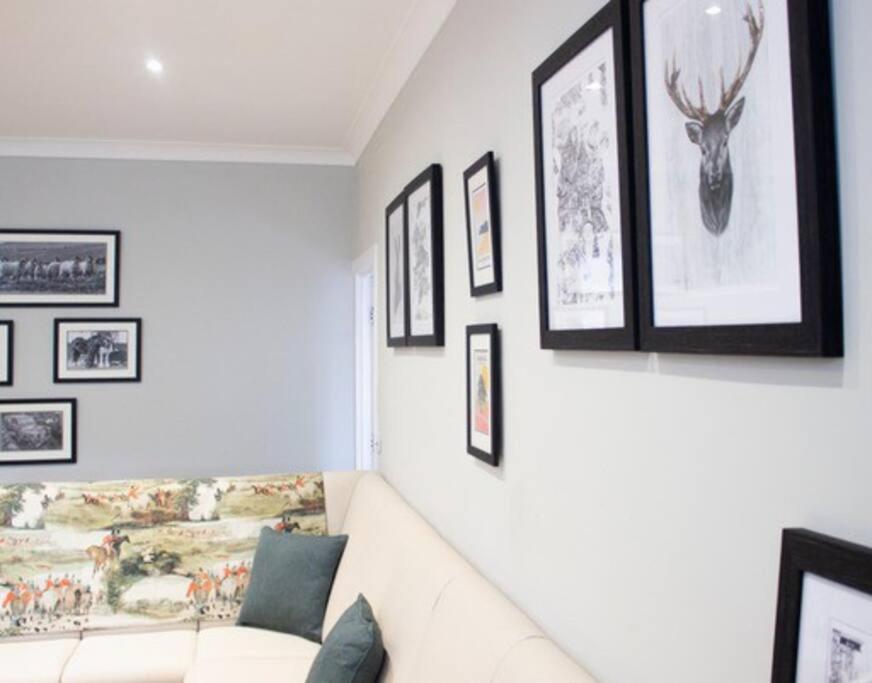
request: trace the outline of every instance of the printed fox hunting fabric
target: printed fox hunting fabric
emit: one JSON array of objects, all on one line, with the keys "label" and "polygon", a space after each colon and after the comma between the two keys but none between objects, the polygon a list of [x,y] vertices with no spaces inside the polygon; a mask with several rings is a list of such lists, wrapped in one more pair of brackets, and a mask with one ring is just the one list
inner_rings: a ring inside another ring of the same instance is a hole
[{"label": "printed fox hunting fabric", "polygon": [[113,628],[172,622],[206,620],[235,621],[250,578],[251,562],[263,526],[290,533],[321,535],[327,534],[323,475],[313,474],[186,480],[145,480],[117,482],[0,485],[0,636]]}]

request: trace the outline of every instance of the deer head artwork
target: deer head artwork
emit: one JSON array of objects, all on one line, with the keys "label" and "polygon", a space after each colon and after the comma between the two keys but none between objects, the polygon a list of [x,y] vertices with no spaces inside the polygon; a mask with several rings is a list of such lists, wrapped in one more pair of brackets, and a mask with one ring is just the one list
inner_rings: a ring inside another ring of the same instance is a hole
[{"label": "deer head artwork", "polygon": [[668,95],[677,108],[688,120],[684,126],[690,141],[699,147],[701,154],[699,196],[701,213],[704,226],[712,235],[719,236],[727,229],[731,211],[733,191],[733,172],[730,158],[729,137],[740,121],[745,104],[745,97],[737,98],[751,70],[762,39],[765,21],[763,2],[760,0],[759,13],[755,14],[749,2],[743,19],[748,27],[751,43],[748,55],[740,64],[731,84],[727,87],[725,83],[723,66],[720,70],[721,95],[718,107],[710,112],[706,102],[702,79],[698,78],[699,104],[693,104],[684,87],[679,84],[681,72],[674,57],[671,66],[667,60],[665,67],[665,84]]}]

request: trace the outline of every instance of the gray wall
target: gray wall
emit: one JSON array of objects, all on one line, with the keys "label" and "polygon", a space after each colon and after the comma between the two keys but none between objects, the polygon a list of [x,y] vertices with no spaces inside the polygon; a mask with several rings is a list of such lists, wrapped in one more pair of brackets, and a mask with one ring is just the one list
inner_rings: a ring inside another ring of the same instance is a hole
[{"label": "gray wall", "polygon": [[[359,163],[359,252],[383,238],[383,208],[413,176],[431,162],[443,163],[445,183],[446,347],[440,350],[388,350],[380,343],[381,466],[388,480],[450,540],[605,683],[760,683],[769,679],[781,527],[800,524],[872,545],[870,486],[872,479],[872,315],[870,309],[872,243],[867,206],[872,180],[872,95],[867,83],[872,54],[872,1],[834,0],[833,7],[844,256],[846,358],[833,361],[548,351],[539,350],[530,73],[602,5],[602,0],[460,0]],[[496,321],[503,329],[506,463],[495,471],[465,454],[464,325]],[[488,148],[496,151],[501,169],[505,292],[474,301],[468,296],[461,172]]]},{"label": "gray wall", "polygon": [[[0,309],[0,317],[16,320],[15,387],[0,389],[0,398],[78,397],[79,401],[79,464],[74,466],[0,467],[0,481],[50,480],[230,474],[353,468],[353,297],[350,262],[354,204],[353,168],[198,163],[0,159],[0,227],[116,227],[122,230],[121,307],[117,309]],[[144,320],[142,385],[52,385],[52,319],[71,316],[141,316]]]}]

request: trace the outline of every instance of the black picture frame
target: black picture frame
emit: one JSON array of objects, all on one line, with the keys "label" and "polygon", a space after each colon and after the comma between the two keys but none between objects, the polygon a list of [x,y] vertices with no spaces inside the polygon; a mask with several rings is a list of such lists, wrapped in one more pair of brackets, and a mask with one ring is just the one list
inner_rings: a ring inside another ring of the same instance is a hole
[{"label": "black picture frame", "polygon": [[[107,254],[111,252],[113,257],[113,286],[107,289],[106,295],[107,301],[96,302],[87,300],[88,295],[82,295],[83,299],[75,300],[73,295],[56,294],[67,298],[51,299],[49,294],[44,299],[29,301],[16,302],[7,300],[8,294],[0,288],[0,308],[44,308],[48,307],[104,308],[114,308],[120,305],[121,254],[121,230],[43,229],[0,228],[0,243],[11,241],[17,236],[33,235],[47,237],[46,242],[52,242],[47,238],[68,236],[78,238],[91,236],[107,242]],[[32,295],[19,295],[26,298]]]},{"label": "black picture frame", "polygon": [[800,629],[803,612],[803,596],[805,575],[810,574],[872,596],[872,549],[805,529],[787,529],[783,531],[772,675],[771,683],[795,683],[799,665]]},{"label": "black picture frame", "polygon": [[78,406],[77,398],[50,398],[48,399],[0,399],[0,406],[26,406],[39,404],[68,406],[71,414],[69,439],[70,447],[70,456],[64,459],[57,459],[35,458],[9,461],[0,457],[0,466],[45,465],[53,465],[76,464],[78,456],[77,432]]},{"label": "black picture frame", "polygon": [[[501,225],[498,178],[495,157],[493,151],[489,151],[467,168],[463,175],[469,275],[470,287],[470,294],[473,298],[502,291]],[[470,189],[469,185],[472,179],[483,170],[486,172],[490,215],[490,227],[492,254],[493,282],[476,286],[474,272],[475,250],[473,235]]]},{"label": "black picture frame", "polygon": [[[478,324],[466,326],[466,417],[467,453],[494,467],[499,466],[502,450],[502,378],[500,336],[497,324]],[[491,393],[491,423],[491,452],[473,445],[472,430],[472,361],[471,346],[472,336],[483,335],[489,336]]]},{"label": "black picture frame", "polygon": [[[406,346],[408,342],[409,329],[408,292],[409,285],[408,268],[408,213],[406,203],[406,194],[404,190],[388,205],[385,211],[385,264],[386,340],[387,346],[393,348]],[[399,209],[403,210],[403,224],[402,228],[403,240],[402,258],[403,276],[403,335],[398,337],[391,334],[392,311],[391,300],[391,265],[393,261],[391,255],[390,217]]]},{"label": "black picture frame", "polygon": [[0,387],[6,387],[13,386],[14,382],[14,338],[15,324],[13,320],[0,320],[0,328],[6,328],[7,340],[8,340],[6,357],[7,375],[5,380],[0,381]]},{"label": "black picture frame", "polygon": [[[142,318],[59,318],[54,320],[53,367],[53,381],[57,384],[90,383],[140,383],[142,379],[142,349],[143,323]],[[133,362],[134,375],[127,377],[61,377],[59,362],[61,347],[61,340],[60,335],[62,326],[70,324],[85,324],[102,324],[132,325],[135,329],[135,340],[136,356]]]},{"label": "black picture frame", "polygon": [[[631,131],[630,126],[630,91],[627,73],[628,57],[626,0],[611,0],[564,43],[535,70],[532,77],[535,154],[536,201],[540,332],[540,346],[544,349],[567,350],[574,349],[597,350],[633,350],[637,348],[636,309],[635,241]],[[545,179],[541,90],[544,84],[609,29],[613,31],[616,94],[618,171],[620,188],[623,306],[623,327],[553,330],[550,325],[548,282],[547,226],[545,200]]]},{"label": "black picture frame", "polygon": [[[407,256],[406,275],[407,282],[406,301],[407,346],[434,347],[444,346],[444,266],[443,243],[443,199],[442,170],[440,164],[432,164],[407,185],[405,191],[406,213],[406,252]],[[409,204],[411,196],[425,184],[430,184],[430,250],[432,262],[432,284],[431,288],[433,319],[433,334],[414,334],[412,320],[413,307],[411,302],[413,285],[411,271],[413,230]]]},{"label": "black picture frame", "polygon": [[646,102],[644,0],[630,0],[630,21],[637,210],[638,260],[640,291],[640,345],[642,350],[655,352],[836,357],[843,356],[842,305],[835,133],[830,35],[829,3],[816,0],[787,0],[793,99],[794,145],[798,203],[799,257],[802,322],[783,324],[746,324],[691,327],[657,327],[654,322],[654,298],[652,274],[647,106]]}]

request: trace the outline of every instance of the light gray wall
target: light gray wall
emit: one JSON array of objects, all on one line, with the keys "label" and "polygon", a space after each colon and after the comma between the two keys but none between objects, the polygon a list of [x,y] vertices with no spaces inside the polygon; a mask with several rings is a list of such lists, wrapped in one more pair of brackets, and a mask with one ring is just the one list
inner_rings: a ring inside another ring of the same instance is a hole
[{"label": "light gray wall", "polygon": [[[872,103],[867,68],[872,62],[872,1],[838,0],[833,4],[844,253],[846,359],[831,361],[673,356],[636,353],[547,352],[539,350],[530,73],[535,67],[600,7],[600,0],[461,0],[389,114],[359,164],[359,252],[377,240],[383,250],[383,208],[413,176],[431,162],[443,163],[445,183],[446,347],[441,350],[396,350],[380,349],[380,408],[383,473],[449,540],[499,584],[604,683],[760,683],[769,679],[781,527],[799,524],[872,545],[872,452],[872,318],[870,307],[872,242],[866,206],[872,183]],[[505,465],[494,471],[465,454],[464,325],[479,322],[499,322],[504,341]],[[496,151],[501,169],[505,292],[474,301],[468,295],[462,190],[463,169],[487,149]]]},{"label": "light gray wall", "polygon": [[[74,466],[0,467],[0,481],[48,480],[233,474],[353,468],[353,364],[351,239],[354,216],[354,174],[351,168],[199,163],[0,159],[0,227],[119,228],[122,232],[120,309],[0,309],[0,317],[16,320],[15,387],[0,389],[0,398],[78,397],[79,401],[79,464]],[[52,327],[55,316],[140,316],[144,319],[143,382],[139,385],[52,385]]]}]

